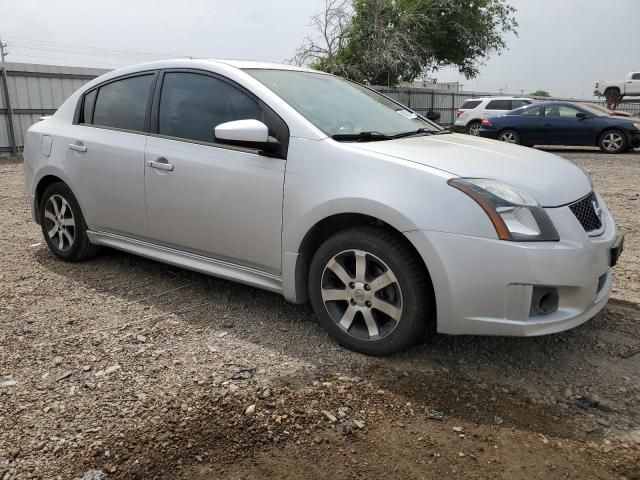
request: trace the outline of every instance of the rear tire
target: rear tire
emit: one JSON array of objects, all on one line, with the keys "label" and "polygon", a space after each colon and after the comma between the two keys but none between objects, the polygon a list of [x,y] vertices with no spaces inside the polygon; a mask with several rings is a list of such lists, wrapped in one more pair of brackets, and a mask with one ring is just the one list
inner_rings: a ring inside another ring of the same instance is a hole
[{"label": "rear tire", "polygon": [[481,122],[479,121],[472,121],[467,125],[467,129],[466,131],[468,135],[475,136],[479,136],[479,132],[481,127]]},{"label": "rear tire", "polygon": [[609,154],[618,154],[626,152],[629,148],[628,139],[624,132],[614,129],[605,131],[599,138],[598,145],[603,152]]},{"label": "rear tire", "polygon": [[319,322],[338,343],[352,350],[369,355],[388,355],[407,348],[419,341],[424,335],[429,322],[435,322],[434,304],[430,280],[420,261],[406,244],[396,236],[378,228],[364,227],[350,229],[340,232],[326,240],[317,250],[312,260],[309,272],[309,296]]},{"label": "rear tire", "polygon": [[520,137],[519,133],[514,130],[510,129],[506,129],[501,132],[500,133],[497,138],[500,142],[501,141],[508,143],[516,144],[520,144]]},{"label": "rear tire", "polygon": [[40,200],[39,211],[39,219],[44,238],[51,252],[62,260],[73,262],[80,261],[94,256],[98,252],[99,247],[91,243],[87,235],[87,226],[77,200],[67,185],[61,182],[56,182],[46,188]]}]

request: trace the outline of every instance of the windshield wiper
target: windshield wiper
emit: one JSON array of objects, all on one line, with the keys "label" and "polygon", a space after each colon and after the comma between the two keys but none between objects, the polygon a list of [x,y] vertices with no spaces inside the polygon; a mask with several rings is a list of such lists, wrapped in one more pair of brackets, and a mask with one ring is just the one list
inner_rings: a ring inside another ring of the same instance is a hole
[{"label": "windshield wiper", "polygon": [[416,135],[426,134],[433,135],[443,133],[441,132],[435,131],[425,128],[419,128],[419,129],[411,131],[406,132],[402,132],[394,135],[393,136],[392,138],[396,139],[401,138],[408,137]]},{"label": "windshield wiper", "polygon": [[396,137],[394,137],[375,131],[364,131],[359,133],[339,134],[335,134],[331,137],[335,140],[340,141],[351,141],[362,142],[371,141],[390,140]]}]

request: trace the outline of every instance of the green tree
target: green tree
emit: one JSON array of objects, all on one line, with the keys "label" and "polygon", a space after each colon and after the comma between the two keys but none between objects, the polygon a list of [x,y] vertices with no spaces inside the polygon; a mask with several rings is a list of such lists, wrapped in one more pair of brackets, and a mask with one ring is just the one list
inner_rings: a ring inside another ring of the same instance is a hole
[{"label": "green tree", "polygon": [[532,91],[531,96],[538,97],[551,97],[551,94],[548,92],[544,90],[537,90],[533,92]]},{"label": "green tree", "polygon": [[516,33],[515,9],[502,0],[326,0],[325,11],[313,17],[312,24],[320,35],[308,37],[293,59],[293,63],[310,65],[318,69],[346,76],[357,81],[375,84],[395,84],[401,81],[410,81],[445,66],[456,66],[468,79],[476,76],[484,60],[492,53],[499,53],[506,48],[505,35],[510,32]]}]

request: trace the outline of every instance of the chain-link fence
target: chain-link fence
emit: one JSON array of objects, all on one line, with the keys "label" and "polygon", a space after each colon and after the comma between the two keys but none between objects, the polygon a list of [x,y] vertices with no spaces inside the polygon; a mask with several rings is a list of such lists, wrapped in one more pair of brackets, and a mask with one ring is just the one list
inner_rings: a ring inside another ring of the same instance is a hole
[{"label": "chain-link fence", "polygon": [[[415,111],[426,116],[428,112],[440,113],[440,123],[444,125],[450,125],[454,123],[457,115],[457,111],[465,101],[473,98],[502,96],[527,97],[526,95],[512,94],[503,94],[480,92],[459,92],[455,93],[408,87],[389,87],[373,86],[377,91],[405,105]],[[619,105],[617,110],[628,112],[636,116],[640,116],[640,98],[637,103],[624,103]],[[537,98],[537,100],[551,100],[598,104],[607,107],[606,101],[589,100],[570,98]]]}]

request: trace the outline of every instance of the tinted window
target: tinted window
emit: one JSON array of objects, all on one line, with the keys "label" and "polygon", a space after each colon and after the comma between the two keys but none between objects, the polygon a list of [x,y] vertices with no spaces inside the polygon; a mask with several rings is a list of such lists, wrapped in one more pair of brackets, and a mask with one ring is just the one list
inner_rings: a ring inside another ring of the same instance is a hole
[{"label": "tinted window", "polygon": [[512,103],[512,108],[515,109],[526,105],[530,105],[531,103],[530,101],[526,100],[513,100]]},{"label": "tinted window", "polygon": [[517,112],[517,114],[525,116],[540,116],[541,112],[541,107],[537,106],[536,106],[528,108],[522,109]]},{"label": "tinted window", "polygon": [[154,75],[144,75],[116,81],[100,87],[97,96],[93,117],[93,124],[102,126],[139,131],[144,131],[146,109],[150,88]]},{"label": "tinted window", "polygon": [[79,123],[83,123],[90,124],[92,123],[93,112],[96,98],[97,90],[94,90],[85,95],[84,100],[80,121]]},{"label": "tinted window", "polygon": [[493,100],[488,103],[488,104],[486,108],[488,110],[504,110],[508,111],[512,110],[512,101],[510,100]]},{"label": "tinted window", "polygon": [[577,113],[580,113],[580,111],[572,107],[561,105],[546,105],[544,108],[545,116],[550,117],[571,117],[575,118]]},{"label": "tinted window", "polygon": [[640,73],[634,73],[632,76],[632,80],[640,80]]},{"label": "tinted window", "polygon": [[[167,73],[164,77],[160,102],[159,119],[159,133],[163,135],[205,142],[214,142],[214,128],[218,125],[235,120],[250,119],[256,119],[268,124],[272,123],[265,116],[257,101],[233,86],[221,80],[206,75],[187,73]],[[276,133],[270,127],[270,134],[276,137]]]},{"label": "tinted window", "polygon": [[475,100],[471,101],[468,101],[464,102],[462,106],[459,108],[464,109],[473,109],[477,107],[481,102],[480,100]]}]

